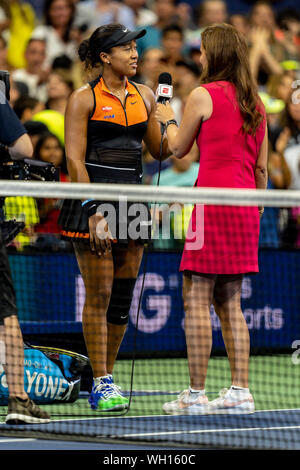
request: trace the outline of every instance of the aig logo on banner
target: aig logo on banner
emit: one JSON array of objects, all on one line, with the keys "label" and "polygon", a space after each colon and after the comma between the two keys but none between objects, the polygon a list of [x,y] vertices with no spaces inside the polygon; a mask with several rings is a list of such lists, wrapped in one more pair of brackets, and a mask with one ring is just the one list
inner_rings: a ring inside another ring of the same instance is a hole
[{"label": "aig logo on banner", "polygon": [[[144,284],[143,297],[145,297],[147,310],[152,312],[151,316],[147,317],[141,307],[139,313],[138,330],[144,333],[155,333],[159,331],[167,324],[172,308],[172,300],[171,295],[167,295],[163,292],[166,286],[166,282],[163,276],[157,273],[150,273],[152,272],[146,274]],[[82,278],[79,274],[76,279],[76,321],[81,322],[82,320],[82,313],[85,300],[85,288]],[[140,275],[137,279],[135,286],[132,303],[130,311],[130,319],[134,326],[136,324],[139,302],[143,280],[143,275]],[[147,292],[150,288],[154,293],[148,294]]]}]

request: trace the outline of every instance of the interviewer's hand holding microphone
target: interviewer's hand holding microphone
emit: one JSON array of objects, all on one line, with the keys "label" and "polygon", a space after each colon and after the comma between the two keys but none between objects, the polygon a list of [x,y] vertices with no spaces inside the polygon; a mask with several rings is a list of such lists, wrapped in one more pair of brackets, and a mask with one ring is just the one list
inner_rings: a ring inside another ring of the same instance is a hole
[{"label": "interviewer's hand holding microphone", "polygon": [[175,114],[170,104],[170,100],[173,94],[172,79],[171,75],[168,73],[163,73],[159,75],[158,84],[158,88],[156,94],[157,104],[155,116],[157,120],[161,123],[161,129],[162,135],[170,124],[174,124],[177,128],[177,123],[175,119]]}]

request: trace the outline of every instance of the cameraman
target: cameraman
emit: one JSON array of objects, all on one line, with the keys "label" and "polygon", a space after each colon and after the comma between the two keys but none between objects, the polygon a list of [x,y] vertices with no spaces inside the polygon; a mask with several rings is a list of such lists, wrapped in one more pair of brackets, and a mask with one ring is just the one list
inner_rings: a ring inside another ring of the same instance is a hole
[{"label": "cameraman", "polygon": [[[0,326],[3,339],[2,344],[4,350],[5,358],[4,365],[9,394],[8,411],[6,419],[6,423],[10,424],[29,423],[42,423],[49,422],[50,416],[39,408],[28,396],[24,389],[24,347],[22,335],[18,320],[17,313],[16,298],[7,254],[1,231],[0,232]],[[19,159],[32,158],[33,148],[29,137],[3,93],[0,89],[0,140],[2,151],[8,153],[13,160]]]}]

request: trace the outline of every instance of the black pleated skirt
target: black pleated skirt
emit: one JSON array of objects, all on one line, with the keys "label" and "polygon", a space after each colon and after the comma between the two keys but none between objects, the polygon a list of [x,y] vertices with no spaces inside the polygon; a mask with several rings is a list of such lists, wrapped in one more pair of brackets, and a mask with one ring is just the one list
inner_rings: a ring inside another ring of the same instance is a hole
[{"label": "black pleated skirt", "polygon": [[[148,203],[136,203],[122,199],[112,201],[97,201],[98,209],[105,218],[113,237],[117,243],[127,245],[129,240],[135,240],[140,243],[149,243],[151,239],[152,224],[151,215]],[[59,218],[59,223],[61,227],[61,237],[66,240],[77,242],[81,241],[89,243],[89,222],[87,212],[82,205],[82,200],[65,199],[63,202]],[[119,184],[141,184],[141,172],[138,168],[134,174],[130,172],[122,171],[121,174],[115,170],[105,168],[104,166],[94,164],[89,166],[87,163],[87,167],[91,182],[116,184],[116,195],[117,193]]]}]

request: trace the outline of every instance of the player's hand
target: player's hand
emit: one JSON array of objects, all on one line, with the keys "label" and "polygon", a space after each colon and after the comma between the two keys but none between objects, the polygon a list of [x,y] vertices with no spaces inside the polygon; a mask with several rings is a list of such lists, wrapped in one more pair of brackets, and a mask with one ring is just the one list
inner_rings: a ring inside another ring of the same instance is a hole
[{"label": "player's hand", "polygon": [[106,220],[101,213],[97,213],[89,217],[89,226],[90,242],[90,246],[91,252],[95,254],[100,257],[105,256],[111,252],[111,242],[113,239]]}]

